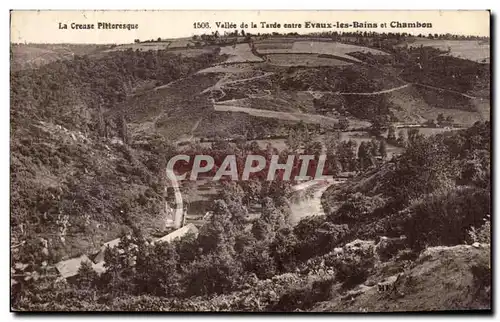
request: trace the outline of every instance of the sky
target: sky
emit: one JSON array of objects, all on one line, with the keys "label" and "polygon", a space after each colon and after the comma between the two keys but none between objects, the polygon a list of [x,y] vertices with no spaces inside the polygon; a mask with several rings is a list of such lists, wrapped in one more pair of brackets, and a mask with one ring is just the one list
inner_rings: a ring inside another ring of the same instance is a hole
[{"label": "sky", "polygon": [[[113,11],[11,11],[11,42],[18,43],[90,43],[94,44],[131,43],[136,39],[145,40],[149,39],[190,37],[195,34],[210,33],[218,30],[221,35],[226,30],[232,32],[235,28],[227,29],[217,27],[216,22],[236,24],[236,29],[253,33],[292,32],[305,33],[325,31],[344,31],[406,32],[415,34],[444,33],[463,35],[489,36],[490,26],[489,11],[326,11],[166,11]],[[314,23],[338,23],[350,24],[354,22],[365,23],[376,23],[378,28],[355,29],[351,28],[304,28],[307,21]],[[390,23],[395,21],[431,23],[433,28],[420,28],[412,29],[390,28]],[[138,25],[138,29],[124,30],[110,30],[96,29],[99,22],[105,23]],[[72,24],[93,24],[95,29],[71,29]],[[261,28],[261,22],[281,24],[281,28]],[[210,29],[194,28],[196,22],[209,24]],[[303,28],[283,28],[285,24],[301,24]],[[387,28],[381,28],[381,23],[387,23]],[[248,28],[241,28],[242,23],[248,24]],[[250,28],[252,21],[258,28]],[[60,29],[65,23],[69,29]]]}]

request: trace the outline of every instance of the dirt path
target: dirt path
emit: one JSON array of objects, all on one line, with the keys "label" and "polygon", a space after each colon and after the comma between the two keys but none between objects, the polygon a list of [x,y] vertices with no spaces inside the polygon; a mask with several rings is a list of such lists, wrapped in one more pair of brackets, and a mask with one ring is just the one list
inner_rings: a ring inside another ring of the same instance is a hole
[{"label": "dirt path", "polygon": [[248,78],[235,80],[226,82],[221,85],[230,85],[245,82],[257,79],[268,77],[275,74],[273,73],[275,72],[267,72],[266,74],[260,75]]},{"label": "dirt path", "polygon": [[406,88],[410,86],[411,85],[410,83],[400,86],[389,89],[372,92],[343,92],[323,91],[306,91],[309,93],[314,96],[316,94],[332,94],[339,95],[366,96],[374,96],[388,93]]},{"label": "dirt path", "polygon": [[412,85],[414,85],[445,92],[453,93],[471,99],[478,99],[482,100],[484,98],[472,96],[461,92],[449,89],[432,86],[419,83],[407,83],[407,84],[389,89],[372,92],[344,92],[322,91],[306,91],[312,95],[317,94],[325,94],[348,95],[372,96],[384,94],[392,92],[406,88]]},{"label": "dirt path", "polygon": [[166,187],[172,187],[174,191],[175,201],[175,207],[171,207],[166,201],[165,206],[167,214],[174,210],[175,210],[173,214],[173,219],[169,218],[166,218],[166,226],[169,227],[173,222],[174,228],[179,228],[182,226],[183,212],[183,201],[182,194],[180,190],[178,181],[175,174],[172,170],[167,168],[166,170],[168,183]]},{"label": "dirt path", "polygon": [[214,85],[208,88],[207,88],[201,92],[202,94],[213,91],[219,91],[223,94],[222,95],[219,99],[219,100],[226,96],[226,94],[223,88],[226,86],[235,84],[242,83],[257,79],[268,77],[274,74],[273,72],[268,72],[264,74],[248,78],[240,79],[229,81],[228,82],[228,77],[227,75],[221,79]]},{"label": "dirt path", "polygon": [[412,84],[404,84],[404,85],[389,89],[373,92],[369,92],[365,93],[361,92],[360,93],[350,92],[342,92],[338,94],[340,95],[352,95],[367,96],[371,96],[389,93],[395,91],[403,89],[408,87]]},{"label": "dirt path", "polygon": [[453,90],[442,88],[436,87],[434,86],[417,83],[412,83],[415,85],[437,90],[442,91],[448,92],[463,96],[470,99],[483,99],[479,97],[476,97],[460,92]]}]

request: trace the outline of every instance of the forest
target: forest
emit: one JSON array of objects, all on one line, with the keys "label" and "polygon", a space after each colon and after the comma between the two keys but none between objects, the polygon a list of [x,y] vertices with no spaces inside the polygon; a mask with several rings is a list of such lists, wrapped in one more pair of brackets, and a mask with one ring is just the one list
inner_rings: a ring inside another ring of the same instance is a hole
[{"label": "forest", "polygon": [[[123,237],[118,247],[107,250],[105,257],[106,272],[99,276],[88,266],[82,265],[77,279],[73,284],[55,283],[49,278],[41,278],[37,281],[20,281],[13,296],[15,305],[21,309],[42,310],[236,310],[269,311],[306,310],[319,301],[326,301],[333,296],[329,290],[333,284],[340,283],[347,289],[366,280],[374,270],[373,258],[366,254],[356,253],[339,257],[332,254],[332,249],[358,238],[376,238],[380,236],[407,236],[404,254],[414,259],[423,248],[435,245],[454,245],[474,241],[489,242],[490,188],[489,148],[491,143],[489,123],[478,123],[467,130],[425,138],[416,131],[409,137],[404,154],[377,168],[366,168],[365,178],[375,171],[384,183],[378,186],[368,180],[363,188],[358,186],[328,193],[323,201],[329,212],[328,217],[307,217],[293,227],[287,220],[289,212],[283,187],[277,190],[276,198],[263,198],[262,216],[250,226],[244,218],[247,188],[236,182],[226,182],[219,199],[214,203],[213,214],[207,223],[201,227],[198,237],[188,236],[171,244],[152,244],[137,230]],[[326,270],[336,271],[335,275],[316,273],[311,279],[310,271],[318,261],[324,263]],[[400,249],[386,249],[384,254],[388,259],[403,256]],[[34,257],[30,265],[39,265]]]}]

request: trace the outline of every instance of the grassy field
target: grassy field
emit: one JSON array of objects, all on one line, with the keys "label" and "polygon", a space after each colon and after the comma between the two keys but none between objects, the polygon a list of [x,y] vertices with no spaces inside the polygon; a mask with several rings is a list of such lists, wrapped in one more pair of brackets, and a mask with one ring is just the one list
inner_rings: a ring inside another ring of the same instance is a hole
[{"label": "grassy field", "polygon": [[318,57],[317,55],[291,54],[267,54],[267,61],[273,65],[284,66],[288,67],[291,66],[317,67],[326,66],[330,66],[347,65],[351,63],[333,58]]},{"label": "grassy field", "polygon": [[170,42],[155,42],[153,43],[139,43],[120,45],[113,48],[108,49],[106,52],[119,51],[125,51],[130,49],[133,50],[141,50],[145,51],[152,50],[164,50],[169,48],[170,44]]},{"label": "grassy field", "polygon": [[221,55],[227,54],[230,57],[224,62],[226,63],[249,62],[260,62],[264,60],[256,56],[252,53],[251,48],[247,43],[242,43],[235,46],[227,46],[221,47]]},{"label": "grassy field", "polygon": [[292,49],[293,45],[293,42],[282,42],[277,41],[273,42],[263,42],[255,43],[256,50],[260,53],[268,53],[267,51],[271,52],[279,50],[288,50]]},{"label": "grassy field", "polygon": [[209,73],[220,73],[228,75],[231,74],[237,74],[251,72],[255,70],[254,66],[251,64],[240,63],[242,64],[226,65],[217,65],[203,69],[199,71],[198,70],[198,74]]},{"label": "grassy field", "polygon": [[471,60],[478,62],[485,63],[490,63],[490,44],[486,43],[476,40],[451,40],[429,39],[418,38],[413,41],[407,45],[416,47],[421,45],[426,46],[431,46],[443,50],[451,49],[450,55],[460,58]]}]

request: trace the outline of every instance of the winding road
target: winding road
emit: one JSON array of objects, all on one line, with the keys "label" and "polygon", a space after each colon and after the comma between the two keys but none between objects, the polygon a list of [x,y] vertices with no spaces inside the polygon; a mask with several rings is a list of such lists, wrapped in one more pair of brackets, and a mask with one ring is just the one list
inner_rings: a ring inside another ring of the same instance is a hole
[{"label": "winding road", "polygon": [[166,194],[168,197],[168,192],[167,188],[169,187],[173,188],[174,192],[175,200],[175,208],[171,207],[166,200],[165,208],[167,216],[175,209],[173,215],[173,219],[166,217],[166,226],[169,227],[173,224],[174,228],[181,228],[182,224],[184,212],[184,208],[182,194],[180,190],[179,183],[173,170],[166,168],[167,180],[168,182],[165,189],[166,190]]}]

